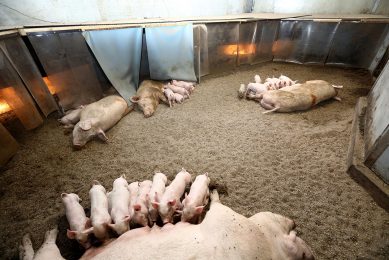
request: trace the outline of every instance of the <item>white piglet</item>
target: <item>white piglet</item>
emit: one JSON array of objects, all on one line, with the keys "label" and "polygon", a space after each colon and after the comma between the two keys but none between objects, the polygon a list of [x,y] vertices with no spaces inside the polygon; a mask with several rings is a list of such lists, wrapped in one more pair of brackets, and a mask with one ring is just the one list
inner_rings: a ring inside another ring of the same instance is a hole
[{"label": "white piglet", "polygon": [[182,96],[182,95],[178,93],[174,93],[175,101],[180,104],[184,101],[184,96]]},{"label": "white piglet", "polygon": [[125,174],[116,179],[113,183],[113,189],[107,194],[108,200],[108,207],[111,218],[112,218],[113,224],[107,225],[112,229],[119,235],[124,233],[129,230],[129,223],[130,219],[129,208],[128,206],[130,202],[130,193],[128,189],[128,184],[125,178]]},{"label": "white piglet", "polygon": [[170,89],[175,93],[177,93],[181,95],[185,98],[189,98],[189,92],[184,88],[173,85],[169,83],[165,86]]},{"label": "white piglet", "polygon": [[162,197],[164,193],[166,188],[167,178],[165,174],[159,172],[154,174],[152,185],[150,192],[148,196],[148,200],[149,216],[150,222],[151,224],[156,222],[157,220],[158,214],[158,210],[154,208],[152,204],[150,203],[153,201],[159,202]]},{"label": "white piglet", "polygon": [[67,219],[69,223],[70,229],[67,230],[67,237],[70,239],[76,239],[81,245],[85,247],[89,247],[88,240],[88,235],[94,230],[91,228],[91,224],[90,219],[86,217],[83,207],[79,203],[81,200],[77,194],[72,193],[68,194],[63,192],[61,195],[62,201],[65,207],[65,212]]},{"label": "white piglet", "polygon": [[208,172],[202,175],[198,175],[195,180],[191,186],[189,194],[185,198],[182,203],[183,205],[183,210],[177,212],[181,213],[181,222],[191,222],[197,219],[199,224],[201,214],[209,199],[209,189],[208,187],[210,182],[210,178],[208,176]]},{"label": "white piglet", "polygon": [[105,189],[97,180],[93,180],[92,187],[89,192],[91,204],[91,221],[93,229],[93,232],[97,239],[101,240],[105,240],[108,235],[108,226],[111,222],[111,218],[108,209],[108,200]]},{"label": "white piglet", "polygon": [[297,80],[295,81],[292,80],[288,77],[284,75],[281,75],[279,78],[279,79],[281,82],[282,87],[291,86],[295,84],[296,84]]},{"label": "white piglet", "polygon": [[144,226],[148,226],[148,201],[147,199],[152,185],[152,181],[148,180],[139,183],[139,188],[136,201],[135,200],[135,204],[133,204],[134,214],[132,218],[132,221],[137,224]]},{"label": "white piglet", "polygon": [[152,201],[152,204],[154,208],[158,209],[160,215],[164,224],[172,222],[174,214],[176,210],[181,208],[181,204],[180,199],[183,194],[185,190],[186,185],[190,184],[191,179],[191,175],[183,168],[176,176],[169,186],[165,190],[165,192],[161,198],[160,202]]},{"label": "white piglet", "polygon": [[172,80],[172,84],[176,86],[184,88],[191,94],[194,90],[194,84],[193,82],[189,82],[183,81]]},{"label": "white piglet", "polygon": [[175,101],[175,97],[174,93],[171,89],[167,88],[164,88],[163,93],[164,91],[164,94],[166,97],[169,103],[169,107],[172,107],[173,106]]}]

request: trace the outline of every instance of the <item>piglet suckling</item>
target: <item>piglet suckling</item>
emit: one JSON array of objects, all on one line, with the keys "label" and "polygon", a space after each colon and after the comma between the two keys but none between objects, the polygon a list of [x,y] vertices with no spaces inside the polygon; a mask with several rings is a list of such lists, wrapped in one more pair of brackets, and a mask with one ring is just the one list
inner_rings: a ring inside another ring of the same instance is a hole
[{"label": "piglet suckling", "polygon": [[108,226],[111,222],[111,218],[108,209],[108,200],[105,189],[97,180],[93,180],[92,187],[89,192],[91,204],[91,221],[93,229],[93,232],[97,239],[102,240],[106,239],[108,235]]},{"label": "piglet suckling", "polygon": [[130,193],[128,189],[128,184],[126,180],[124,174],[122,176],[116,179],[113,183],[113,189],[107,194],[108,200],[108,206],[110,215],[112,219],[113,223],[108,225],[112,229],[119,235],[124,233],[129,230],[129,223],[130,219],[129,208],[128,206],[130,202]]},{"label": "piglet suckling", "polygon": [[177,93],[181,95],[185,98],[188,98],[189,100],[189,93],[185,88],[176,86],[171,84],[172,83],[167,83],[165,86],[165,87],[170,89],[175,93]]},{"label": "piglet suckling", "polygon": [[132,218],[132,221],[136,224],[138,224],[142,226],[148,226],[148,219],[149,221],[148,212],[148,204],[149,206],[148,198],[152,184],[152,181],[148,180],[146,180],[139,183],[139,187],[135,204],[133,204],[134,214]]},{"label": "piglet suckling", "polygon": [[184,222],[200,221],[200,216],[209,199],[209,189],[208,187],[210,182],[210,178],[209,178],[207,173],[197,176],[195,180],[191,186],[189,194],[185,198],[182,203],[183,205],[183,210],[178,212],[182,214],[181,217],[181,221]]},{"label": "piglet suckling", "polygon": [[181,104],[184,100],[185,99],[183,95],[182,97],[182,95],[178,93],[174,93],[174,95],[176,103],[177,103]]},{"label": "piglet suckling", "polygon": [[135,205],[137,199],[139,188],[139,182],[133,182],[128,185],[128,189],[130,193],[130,199],[129,206],[128,204],[130,217],[132,219],[134,215],[134,209],[133,205]]},{"label": "piglet suckling", "polygon": [[91,224],[90,219],[86,217],[83,207],[79,203],[81,200],[77,194],[73,193],[62,193],[61,195],[62,201],[65,207],[65,213],[70,227],[67,231],[67,237],[70,239],[76,239],[81,245],[85,247],[89,247],[88,239],[88,235],[94,230],[91,228]]},{"label": "piglet suckling", "polygon": [[279,78],[280,82],[281,80],[281,85],[282,87],[291,86],[295,84],[296,84],[297,80],[295,81],[292,80],[288,77],[284,75],[281,75]]},{"label": "piglet suckling", "polygon": [[175,98],[174,92],[170,89],[168,88],[164,88],[163,92],[169,103],[169,107],[170,107],[174,106]]},{"label": "piglet suckling", "polygon": [[165,191],[160,201],[161,202],[153,201],[152,200],[152,204],[154,208],[158,209],[160,215],[162,219],[163,223],[172,223],[173,216],[176,210],[181,208],[181,204],[180,200],[185,190],[186,185],[190,184],[191,179],[191,175],[183,168],[176,176],[175,178],[168,187],[166,187]]},{"label": "piglet suckling", "polygon": [[152,201],[159,202],[163,195],[165,191],[166,187],[167,179],[166,175],[160,172],[158,172],[154,174],[152,185],[150,192],[148,196],[148,201],[149,217],[151,224],[156,222],[158,217],[158,210],[154,208],[152,204],[151,203]]},{"label": "piglet suckling", "polygon": [[189,93],[190,95],[194,90],[194,83],[192,82],[180,81],[176,80],[172,80],[172,84],[179,87],[185,88]]}]

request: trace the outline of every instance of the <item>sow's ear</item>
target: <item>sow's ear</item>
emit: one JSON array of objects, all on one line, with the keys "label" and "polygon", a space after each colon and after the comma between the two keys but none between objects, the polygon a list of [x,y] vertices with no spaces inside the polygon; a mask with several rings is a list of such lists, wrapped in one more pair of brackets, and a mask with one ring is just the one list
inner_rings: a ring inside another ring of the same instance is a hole
[{"label": "sow's ear", "polygon": [[132,96],[130,99],[131,102],[136,103],[139,101],[140,97],[138,96]]},{"label": "sow's ear", "polygon": [[91,129],[91,122],[90,120],[87,120],[80,122],[79,125],[82,130],[86,131]]},{"label": "sow's ear", "polygon": [[105,134],[103,130],[99,129],[97,133],[98,138],[105,142],[109,141],[108,140],[108,138]]}]

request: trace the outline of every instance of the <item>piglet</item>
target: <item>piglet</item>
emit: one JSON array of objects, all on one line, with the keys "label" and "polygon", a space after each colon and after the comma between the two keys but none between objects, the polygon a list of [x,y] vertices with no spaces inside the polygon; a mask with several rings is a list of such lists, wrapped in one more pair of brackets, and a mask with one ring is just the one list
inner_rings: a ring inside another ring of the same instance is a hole
[{"label": "piglet", "polygon": [[182,95],[178,93],[174,93],[175,101],[180,104],[184,101],[184,96],[182,96]]},{"label": "piglet", "polygon": [[157,220],[158,214],[158,210],[154,208],[152,204],[150,203],[153,201],[159,202],[163,195],[165,191],[165,187],[167,182],[167,178],[165,174],[159,172],[154,174],[152,185],[148,198],[149,206],[148,204],[149,214],[149,218],[151,223],[155,223]]},{"label": "piglet", "polygon": [[64,128],[73,128],[74,126],[80,119],[81,112],[84,107],[83,104],[76,109],[67,111],[65,115],[62,118],[58,119],[59,122],[64,125]]},{"label": "piglet", "polygon": [[176,86],[184,88],[191,94],[194,90],[194,84],[193,82],[189,82],[183,81],[172,80],[172,84]]},{"label": "piglet", "polygon": [[280,79],[273,77],[271,78],[266,78],[265,83],[269,88],[269,89],[276,90],[282,87],[282,83]]},{"label": "piglet", "polygon": [[152,203],[153,207],[158,210],[164,224],[172,222],[173,215],[177,209],[181,208],[180,198],[183,194],[185,190],[186,185],[190,184],[191,179],[191,175],[183,168],[176,176],[174,180],[171,183],[166,189],[160,201],[161,202],[153,201]]},{"label": "piglet", "polygon": [[134,211],[134,215],[132,218],[133,222],[140,225],[144,226],[148,226],[148,201],[147,199],[152,185],[152,181],[148,180],[145,180],[139,184],[139,188],[136,200],[134,206],[133,204]]},{"label": "piglet", "polygon": [[254,77],[255,83],[262,83],[262,81],[259,75],[255,75]]},{"label": "piglet", "polygon": [[263,93],[267,91],[268,91],[268,86],[267,88],[266,84],[256,83],[250,83],[247,85],[246,94],[246,98],[250,93],[259,94]]},{"label": "piglet", "polygon": [[94,230],[91,228],[91,224],[90,219],[86,217],[83,207],[79,203],[81,200],[77,194],[72,193],[68,194],[63,192],[61,195],[62,201],[65,207],[65,212],[67,219],[69,223],[70,229],[67,230],[67,237],[70,239],[76,239],[80,244],[86,248],[89,247],[88,239],[88,235]]},{"label": "piglet", "polygon": [[295,81],[291,80],[289,77],[282,75],[279,78],[279,79],[281,82],[282,87],[291,86],[295,84],[296,84],[297,80]]},{"label": "piglet", "polygon": [[91,219],[93,230],[93,232],[97,239],[104,240],[108,235],[108,226],[111,222],[111,218],[108,209],[108,200],[105,189],[97,180],[93,180],[92,187],[89,192],[91,204]]},{"label": "piglet", "polygon": [[188,98],[189,100],[189,92],[184,88],[173,85],[169,83],[165,86],[170,89],[175,93],[177,93],[181,95],[185,98]]},{"label": "piglet", "polygon": [[130,195],[129,209],[130,218],[132,219],[134,215],[134,209],[133,205],[135,205],[137,198],[139,187],[139,182],[133,182],[128,185],[128,188]]},{"label": "piglet", "polygon": [[164,88],[163,93],[164,91],[164,94],[166,97],[169,103],[169,107],[172,107],[173,106],[175,101],[175,97],[174,93],[171,89],[167,88]]},{"label": "piglet", "polygon": [[198,224],[200,220],[199,217],[203,211],[203,210],[209,199],[209,189],[208,187],[210,182],[210,178],[208,176],[208,172],[202,175],[198,175],[192,185],[189,193],[182,202],[183,206],[183,211],[176,211],[181,214],[181,222],[189,222],[194,220],[198,217]]},{"label": "piglet", "polygon": [[125,178],[125,175],[123,175],[116,179],[113,183],[113,187],[112,191],[107,194],[108,200],[108,210],[112,219],[113,223],[108,225],[111,229],[113,229],[119,236],[129,230],[129,223],[130,219],[129,208],[128,206],[130,202],[130,193],[128,189],[128,184]]}]

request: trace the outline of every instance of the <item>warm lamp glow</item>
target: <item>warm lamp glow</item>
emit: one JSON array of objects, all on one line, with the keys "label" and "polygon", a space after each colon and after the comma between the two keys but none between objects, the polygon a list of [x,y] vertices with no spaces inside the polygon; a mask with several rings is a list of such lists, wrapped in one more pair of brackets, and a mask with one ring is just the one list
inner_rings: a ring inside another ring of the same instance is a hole
[{"label": "warm lamp glow", "polygon": [[235,45],[237,44],[233,44],[229,45],[226,45],[222,47],[223,49],[223,53],[229,55],[237,55],[237,54],[239,50],[239,55],[250,55],[255,53],[256,51],[256,45],[254,44],[243,44]]},{"label": "warm lamp glow", "polygon": [[49,90],[49,91],[52,95],[56,94],[57,91],[55,86],[53,85],[52,84],[49,80],[48,77],[43,77],[43,79]]},{"label": "warm lamp glow", "polygon": [[2,114],[7,112],[11,110],[11,108],[8,103],[5,100],[1,99],[0,100],[0,114]]}]

